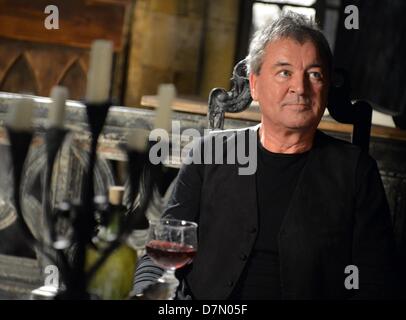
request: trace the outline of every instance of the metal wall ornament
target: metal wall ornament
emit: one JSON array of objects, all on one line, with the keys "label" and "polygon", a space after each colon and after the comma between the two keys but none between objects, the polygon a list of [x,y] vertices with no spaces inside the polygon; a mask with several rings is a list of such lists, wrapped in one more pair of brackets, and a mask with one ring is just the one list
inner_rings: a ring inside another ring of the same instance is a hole
[{"label": "metal wall ornament", "polygon": [[11,200],[12,198],[12,193],[10,187],[13,181],[11,172],[7,169],[10,167],[10,163],[8,146],[0,146],[0,152],[2,155],[2,161],[0,161],[0,232],[13,224],[17,218],[14,207]]},{"label": "metal wall ornament", "polygon": [[[66,138],[53,162],[53,172],[52,179],[47,184],[45,175],[48,171],[47,158],[46,143],[31,149],[27,161],[23,175],[22,188],[23,197],[31,197],[32,200],[25,206],[23,203],[23,214],[27,220],[39,220],[38,217],[41,217],[41,225],[36,226],[28,224],[33,232],[40,233],[45,224],[45,218],[42,214],[42,204],[47,201],[53,211],[61,202],[66,201],[71,203],[80,198],[82,191],[82,180],[84,172],[88,165],[88,153],[75,143],[73,137],[70,133]],[[96,195],[106,195],[108,187],[115,184],[115,180],[113,175],[113,171],[109,163],[104,158],[98,158],[96,163],[94,181]],[[49,190],[49,199],[41,199],[44,194],[43,190]],[[39,207],[40,211],[32,211],[33,207]]]},{"label": "metal wall ornament", "polygon": [[[53,178],[49,187],[49,203],[53,211],[58,210],[58,205],[65,201],[72,203],[75,199],[79,199],[82,192],[81,188],[84,171],[88,164],[88,153],[75,139],[73,133],[68,133],[55,159]],[[22,214],[29,228],[35,237],[45,241],[43,231],[46,226],[46,221],[43,211],[43,191],[45,187],[45,176],[47,165],[47,157],[46,144],[43,142],[39,144],[31,145],[24,168],[21,181]],[[0,163],[0,231],[2,242],[0,246],[0,253],[29,257],[34,257],[34,252],[26,244],[22,244],[17,233],[6,229],[12,227],[17,217],[12,198],[12,189],[13,183],[9,153],[9,145],[0,145],[2,159]],[[104,157],[99,157],[96,163],[94,181],[96,195],[106,195],[109,186],[114,185],[115,181],[110,163]],[[40,260],[41,265],[47,264],[46,262]]]}]

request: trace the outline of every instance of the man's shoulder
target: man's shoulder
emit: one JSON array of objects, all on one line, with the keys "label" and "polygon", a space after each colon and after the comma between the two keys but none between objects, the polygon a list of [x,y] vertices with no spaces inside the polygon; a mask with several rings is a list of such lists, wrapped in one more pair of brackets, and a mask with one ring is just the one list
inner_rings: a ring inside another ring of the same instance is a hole
[{"label": "man's shoulder", "polygon": [[322,131],[318,130],[316,131],[315,140],[315,147],[327,148],[340,150],[354,153],[358,153],[361,152],[361,148],[349,142],[332,136]]},{"label": "man's shoulder", "polygon": [[367,152],[362,149],[358,146],[351,143],[347,141],[333,137],[324,132],[317,130],[315,140],[315,148],[321,149],[323,154],[332,159],[335,163],[340,162],[349,164],[352,166],[359,166],[363,167],[376,165],[375,159]]}]

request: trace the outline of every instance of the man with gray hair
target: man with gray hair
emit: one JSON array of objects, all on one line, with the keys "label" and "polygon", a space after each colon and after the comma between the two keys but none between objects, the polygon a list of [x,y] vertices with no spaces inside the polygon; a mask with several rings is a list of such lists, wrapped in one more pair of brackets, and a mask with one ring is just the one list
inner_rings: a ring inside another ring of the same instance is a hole
[{"label": "man with gray hair", "polygon": [[[240,134],[253,133],[257,136],[257,169],[254,175],[239,176],[235,165],[191,164],[183,166],[164,216],[195,221],[199,223],[198,250],[192,263],[176,273],[181,281],[177,298],[206,299],[317,299],[386,298],[392,294],[394,268],[395,246],[388,205],[376,162],[366,153],[354,145],[328,136],[317,129],[327,104],[329,87],[332,71],[332,55],[326,39],[313,22],[299,14],[287,13],[259,30],[253,38],[247,58],[251,95],[259,104],[261,112],[261,123],[255,127],[236,131],[233,139]],[[141,261],[136,273],[135,290],[139,292],[156,278],[159,269],[145,256]]]}]

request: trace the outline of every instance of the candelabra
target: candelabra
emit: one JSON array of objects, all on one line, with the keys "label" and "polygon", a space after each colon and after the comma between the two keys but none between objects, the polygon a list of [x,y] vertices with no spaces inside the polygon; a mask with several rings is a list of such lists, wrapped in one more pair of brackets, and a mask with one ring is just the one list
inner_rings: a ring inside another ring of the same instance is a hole
[{"label": "candelabra", "polygon": [[[110,242],[90,268],[85,270],[86,251],[92,241],[97,225],[96,212],[97,207],[94,201],[94,171],[97,158],[97,142],[100,135],[110,107],[111,103],[107,101],[103,103],[85,103],[88,122],[91,135],[89,157],[83,180],[82,193],[79,201],[71,203],[63,210],[54,209],[51,203],[51,185],[55,160],[68,131],[64,129],[54,127],[46,129],[44,140],[46,144],[47,160],[43,191],[43,209],[45,221],[42,240],[35,238],[28,226],[22,213],[20,194],[21,177],[25,160],[27,156],[33,133],[27,130],[20,131],[7,127],[13,166],[14,190],[14,198],[19,225],[28,242],[32,244],[53,263],[57,266],[65,288],[56,294],[55,299],[88,299],[92,298],[87,289],[90,281],[102,265],[135,229],[148,229],[148,221],[145,214],[152,195],[153,186],[162,175],[162,165],[153,165],[149,160],[148,155],[153,143],[148,141],[144,149],[138,150],[125,147],[128,159],[128,172],[130,184],[130,206],[124,217],[125,221],[120,229],[116,239]],[[57,225],[60,219],[67,219],[72,231],[70,238],[59,234]],[[61,217],[61,211],[65,211],[65,215]],[[75,250],[67,251],[73,246]],[[138,202],[134,200],[138,194]],[[107,210],[104,215],[110,215]]]},{"label": "candelabra", "polygon": [[[46,129],[45,136],[47,158],[42,200],[45,222],[43,239],[37,239],[31,231],[24,218],[21,207],[20,188],[23,167],[33,135],[31,128],[31,118],[33,107],[32,101],[25,99],[11,113],[11,125],[7,127],[13,164],[14,192],[14,199],[17,215],[17,221],[28,243],[33,245],[42,254],[58,267],[64,286],[56,295],[56,299],[91,299],[88,287],[92,279],[104,263],[135,229],[147,229],[149,224],[145,214],[153,194],[154,185],[163,177],[163,164],[153,165],[148,156],[153,143],[148,141],[148,130],[134,131],[141,134],[134,137],[125,150],[128,157],[128,171],[130,179],[130,206],[125,213],[114,240],[108,241],[108,245],[97,255],[98,259],[89,267],[87,263],[87,251],[92,245],[92,240],[98,227],[96,211],[102,207],[108,207],[101,203],[95,204],[94,174],[97,157],[97,147],[99,138],[112,103],[109,97],[113,56],[113,43],[105,40],[97,40],[92,44],[86,90],[85,107],[90,134],[89,158],[83,176],[82,193],[79,200],[64,204],[60,210],[53,209],[50,196],[54,162],[68,132],[62,127],[67,89],[58,87],[53,89],[52,94],[55,106],[49,112],[50,126]],[[168,130],[170,123],[170,105],[175,93],[174,85],[163,85],[159,87],[160,104],[154,126]],[[57,227],[61,219],[68,224],[71,231],[69,235],[61,235]],[[102,209],[100,213],[108,220],[110,214],[109,210]]]}]

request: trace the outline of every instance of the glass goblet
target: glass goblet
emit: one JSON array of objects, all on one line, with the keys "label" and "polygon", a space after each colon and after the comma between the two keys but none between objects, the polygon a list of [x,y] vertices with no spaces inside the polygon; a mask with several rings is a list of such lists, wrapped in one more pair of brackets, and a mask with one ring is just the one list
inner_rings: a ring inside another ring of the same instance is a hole
[{"label": "glass goblet", "polygon": [[150,221],[150,228],[146,245],[146,252],[156,264],[165,270],[163,276],[157,282],[168,284],[170,289],[169,300],[173,299],[179,283],[175,276],[175,270],[184,266],[192,262],[197,250],[197,224],[189,221],[173,219],[162,219],[154,221]]}]

